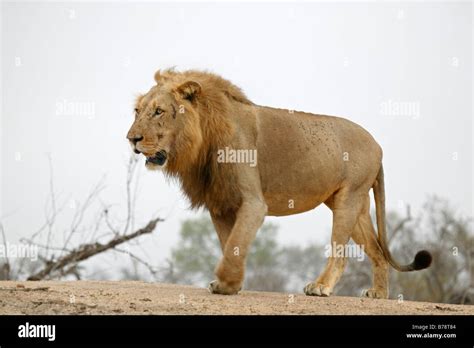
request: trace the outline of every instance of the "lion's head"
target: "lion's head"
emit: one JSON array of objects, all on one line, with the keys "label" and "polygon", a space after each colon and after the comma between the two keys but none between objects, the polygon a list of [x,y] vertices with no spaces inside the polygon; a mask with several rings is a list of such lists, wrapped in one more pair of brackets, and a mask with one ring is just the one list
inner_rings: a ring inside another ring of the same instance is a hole
[{"label": "lion's head", "polygon": [[219,76],[210,73],[191,70],[183,72],[178,72],[171,69],[163,71],[158,70],[154,76],[156,83],[147,93],[138,97],[135,106],[135,120],[129,131],[127,136],[135,152],[143,154],[146,158],[146,165],[148,169],[164,168],[167,173],[173,175],[182,175],[193,167],[203,168],[209,160],[210,153],[217,147],[222,146],[227,143],[233,131],[227,116],[231,99],[246,104],[252,104],[246,97],[239,88]]},{"label": "lion's head", "polygon": [[180,79],[177,74],[170,71],[163,75],[158,71],[155,75],[156,84],[144,95],[138,96],[135,107],[135,119],[127,135],[133,149],[137,153],[142,153],[146,158],[146,165],[150,170],[169,165],[175,166],[180,157],[184,157],[192,164],[196,159],[203,141],[200,124],[200,118],[196,106],[196,101],[201,91],[201,85],[197,81]]}]

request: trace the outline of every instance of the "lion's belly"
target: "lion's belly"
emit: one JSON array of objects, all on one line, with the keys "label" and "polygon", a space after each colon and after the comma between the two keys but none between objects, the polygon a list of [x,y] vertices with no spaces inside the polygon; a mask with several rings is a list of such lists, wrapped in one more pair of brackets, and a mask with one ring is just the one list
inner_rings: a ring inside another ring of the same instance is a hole
[{"label": "lion's belly", "polygon": [[306,154],[311,158],[296,160],[290,156],[282,161],[271,161],[267,160],[265,165],[259,161],[259,166],[261,177],[262,192],[268,208],[268,215],[273,216],[279,216],[297,214],[313,209],[328,199],[334,192],[340,188],[343,169],[336,165],[325,168],[316,163],[320,163],[313,157],[317,156],[310,151]]},{"label": "lion's belly", "polygon": [[324,201],[321,199],[315,199],[315,197],[300,196],[296,196],[292,199],[289,199],[286,197],[275,195],[267,195],[264,197],[266,203],[268,207],[268,216],[283,216],[297,214],[305,212],[313,209],[320,205]]},{"label": "lion's belly", "polygon": [[296,170],[286,174],[280,172],[280,176],[272,175],[262,176],[263,195],[268,208],[268,215],[273,216],[280,216],[296,214],[312,210],[324,202],[339,188],[340,181],[335,179],[338,175],[335,175],[331,178],[327,179],[309,171]]},{"label": "lion's belly", "polygon": [[313,209],[328,199],[340,186],[344,178],[346,163],[343,159],[343,150],[337,137],[328,123],[315,116],[304,115],[300,118],[296,115],[289,115],[284,112],[271,109],[266,111],[259,119],[258,154],[258,166],[263,196],[268,207],[268,215],[276,216],[296,214]]}]

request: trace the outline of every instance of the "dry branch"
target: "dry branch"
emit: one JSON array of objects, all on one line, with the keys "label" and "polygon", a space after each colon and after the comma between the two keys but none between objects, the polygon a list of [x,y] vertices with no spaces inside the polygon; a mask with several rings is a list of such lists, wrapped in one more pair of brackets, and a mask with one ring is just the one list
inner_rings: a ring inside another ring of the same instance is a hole
[{"label": "dry branch", "polygon": [[116,246],[129,241],[142,235],[153,232],[158,222],[163,221],[159,218],[157,218],[152,220],[144,227],[131,234],[117,236],[105,244],[97,243],[84,244],[75,249],[74,249],[69,253],[55,261],[48,261],[45,268],[35,274],[28,277],[27,280],[41,280],[49,276],[52,272],[64,270],[68,265],[75,264],[107,250],[115,248]]}]

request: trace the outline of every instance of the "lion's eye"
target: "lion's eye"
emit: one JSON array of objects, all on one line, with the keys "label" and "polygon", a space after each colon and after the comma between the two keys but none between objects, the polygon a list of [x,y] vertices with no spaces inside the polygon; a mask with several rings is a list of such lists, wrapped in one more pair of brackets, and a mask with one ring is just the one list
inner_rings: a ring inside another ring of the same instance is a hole
[{"label": "lion's eye", "polygon": [[157,116],[161,115],[164,111],[160,108],[158,108],[155,110],[155,114],[153,115]]},{"label": "lion's eye", "polygon": [[138,108],[135,108],[134,110],[135,114],[139,114],[139,112]]}]

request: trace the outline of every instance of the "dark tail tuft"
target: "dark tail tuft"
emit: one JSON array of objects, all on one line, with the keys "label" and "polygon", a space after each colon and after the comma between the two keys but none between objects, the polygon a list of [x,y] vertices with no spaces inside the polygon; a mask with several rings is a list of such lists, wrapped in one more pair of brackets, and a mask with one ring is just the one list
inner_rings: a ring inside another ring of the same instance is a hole
[{"label": "dark tail tuft", "polygon": [[426,250],[420,250],[416,255],[414,261],[414,270],[420,270],[428,268],[431,265],[432,261],[432,257],[431,253]]}]

